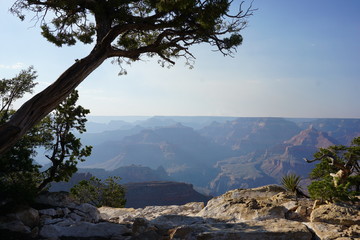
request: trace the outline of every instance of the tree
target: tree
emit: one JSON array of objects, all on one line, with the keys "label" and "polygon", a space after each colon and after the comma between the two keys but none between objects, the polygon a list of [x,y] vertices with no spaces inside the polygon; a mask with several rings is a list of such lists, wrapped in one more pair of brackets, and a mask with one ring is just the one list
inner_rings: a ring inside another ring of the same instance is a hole
[{"label": "tree", "polygon": [[91,179],[87,181],[88,180],[82,180],[70,190],[71,196],[77,200],[81,203],[89,203],[95,206],[99,207],[103,206],[116,207],[124,207],[126,202],[125,197],[125,189],[119,184],[116,182],[121,179],[118,177],[110,177],[105,180],[104,183],[98,178],[92,176]]},{"label": "tree", "polygon": [[315,159],[311,160],[305,159],[309,163],[317,161],[321,161],[315,167],[310,174],[310,178],[314,180],[308,187],[311,198],[331,201],[346,200],[353,200],[353,197],[360,193],[360,168],[359,164],[360,156],[360,137],[358,137],[353,139],[350,146],[336,145],[325,148],[321,148],[318,152],[314,154]]},{"label": "tree", "polygon": [[[42,190],[47,187],[50,182],[68,180],[76,170],[76,164],[91,153],[91,147],[87,146],[83,147],[79,138],[75,137],[74,131],[81,133],[85,131],[86,114],[90,111],[76,104],[79,95],[75,90],[52,112],[38,124],[32,128],[10,149],[0,156],[0,192],[1,199],[6,201],[17,200],[29,200]],[[34,81],[36,77],[35,72],[31,66],[28,70],[22,70],[19,75],[11,79],[4,79],[0,80],[0,84],[1,88],[0,97],[3,103],[0,113],[0,117],[1,121],[6,122],[15,111],[10,107],[14,101],[22,96],[26,93],[31,93],[35,85]],[[33,161],[36,154],[36,148],[40,146],[44,146],[48,153],[47,157],[51,162],[51,166],[46,171],[40,172],[40,166]]]},{"label": "tree", "polygon": [[34,82],[37,76],[35,71],[31,65],[27,70],[22,70],[18,75],[13,78],[9,79],[4,79],[6,78],[0,80],[0,100],[1,104],[0,109],[0,123],[4,123],[8,120],[10,112],[12,105],[16,100],[21,98],[27,93],[33,93],[33,88],[38,84]]},{"label": "tree", "polygon": [[85,161],[85,157],[90,156],[92,147],[86,145],[83,149],[80,138],[75,137],[73,131],[78,131],[80,134],[87,130],[85,128],[85,123],[87,120],[85,116],[91,111],[80,106],[75,106],[78,99],[78,93],[75,89],[59,106],[42,121],[42,125],[50,135],[50,139],[46,142],[45,147],[51,154],[45,156],[51,161],[52,165],[46,171],[42,172],[43,180],[37,189],[41,190],[47,186],[50,182],[68,181],[77,170],[77,165],[78,161]]},{"label": "tree", "polygon": [[[6,202],[12,199],[21,199],[26,201],[34,197],[37,191],[37,186],[41,180],[40,179],[39,165],[34,164],[34,158],[36,154],[36,147],[42,145],[45,140],[44,135],[42,135],[40,124],[37,124],[12,147],[5,153],[0,156],[0,192],[1,200]],[[14,112],[12,108],[13,103],[27,93],[33,93],[33,88],[37,85],[34,81],[37,77],[33,67],[29,67],[27,70],[23,70],[16,76],[10,79],[0,79],[0,99],[1,103],[0,116],[0,123],[6,122]]]},{"label": "tree", "polygon": [[247,19],[253,12],[250,5],[246,10],[242,10],[243,2],[239,3],[239,10],[233,13],[230,6],[233,1],[225,0],[178,0],[174,1],[162,0],[56,0],[17,0],[11,8],[11,12],[23,20],[27,11],[35,13],[35,19],[40,23],[43,37],[58,46],[73,45],[79,42],[86,44],[93,43],[93,48],[87,57],[75,61],[54,83],[22,105],[10,120],[0,126],[0,153],[2,153],[17,141],[33,126],[49,113],[75,89],[84,79],[107,59],[112,58],[116,62],[120,64],[139,60],[145,56],[153,57],[158,56],[162,65],[167,64],[174,65],[176,58],[184,57],[189,64],[194,58],[189,48],[194,45],[206,42],[225,55],[231,55],[241,43],[243,39],[239,32],[247,25]]}]

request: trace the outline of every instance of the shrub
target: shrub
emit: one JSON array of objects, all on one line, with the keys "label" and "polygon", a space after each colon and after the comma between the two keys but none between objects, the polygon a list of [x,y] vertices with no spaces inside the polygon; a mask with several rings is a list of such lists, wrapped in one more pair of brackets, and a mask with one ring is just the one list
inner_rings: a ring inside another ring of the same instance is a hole
[{"label": "shrub", "polygon": [[293,193],[296,197],[297,195],[297,193],[300,192],[301,188],[300,184],[301,178],[301,177],[295,174],[291,173],[282,177],[281,182],[282,186],[289,192]]},{"label": "shrub", "polygon": [[[12,147],[0,155],[0,208],[8,208],[4,203],[24,203],[29,202],[40,192],[47,189],[52,181],[67,181],[77,170],[76,166],[79,161],[84,161],[86,157],[91,154],[91,146],[82,146],[80,139],[75,136],[76,132],[81,134],[87,130],[85,128],[86,116],[90,111],[76,104],[79,97],[78,93],[75,89],[69,96],[56,107],[56,109],[49,114],[31,129]],[[0,79],[0,125],[6,123],[16,112],[13,108],[13,103],[28,93],[32,93],[34,87],[38,83],[33,83],[37,76],[32,66],[26,70],[22,70],[16,77],[9,79]],[[47,151],[45,156],[51,161],[50,167],[46,170],[41,172],[41,166],[35,163],[34,158],[37,153],[37,147],[43,146]]]},{"label": "shrub", "polygon": [[108,177],[103,183],[99,178],[93,177],[89,180],[85,180],[81,181],[70,190],[71,196],[75,199],[81,203],[89,203],[97,207],[105,206],[114,207],[124,207],[126,202],[125,195],[125,190],[122,185],[118,184],[116,181],[121,179],[118,177]]},{"label": "shrub", "polygon": [[337,201],[353,201],[357,200],[356,196],[360,194],[360,168],[359,164],[360,156],[360,137],[353,139],[350,146],[337,145],[326,148],[320,148],[318,152],[314,154],[315,160],[305,160],[308,162],[320,161],[315,167],[310,174],[310,178],[314,180],[308,187],[311,198],[326,201],[336,202]]},{"label": "shrub", "polygon": [[322,180],[317,181],[313,181],[308,187],[308,190],[311,198],[313,199],[317,199],[323,201],[333,201],[333,200],[336,195],[336,189],[332,182],[332,178],[330,176],[326,178],[325,178]]}]

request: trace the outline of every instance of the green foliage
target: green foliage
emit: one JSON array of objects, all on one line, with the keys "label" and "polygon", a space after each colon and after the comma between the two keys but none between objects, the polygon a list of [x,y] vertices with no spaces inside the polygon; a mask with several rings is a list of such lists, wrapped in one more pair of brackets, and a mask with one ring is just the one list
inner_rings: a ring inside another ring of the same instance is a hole
[{"label": "green foliage", "polygon": [[349,181],[345,184],[341,184],[336,187],[334,185],[331,176],[328,176],[323,178],[323,179],[318,181],[314,181],[308,186],[308,190],[311,198],[313,199],[317,199],[323,201],[331,201],[329,202],[344,201],[355,200],[354,196],[355,197],[360,192],[352,191],[350,187],[351,183]]},{"label": "green foliage", "polygon": [[141,53],[159,55],[165,62],[174,63],[170,58],[176,58],[183,55],[186,59],[193,57],[189,50],[189,46],[200,43],[208,43],[216,48],[224,54],[231,54],[234,49],[242,43],[242,37],[239,32],[246,26],[248,17],[252,15],[251,3],[247,10],[242,9],[243,1],[233,9],[239,8],[239,10],[230,15],[230,6],[237,2],[226,0],[207,1],[195,0],[147,0],[107,1],[75,1],[71,0],[47,1],[17,0],[11,9],[12,13],[18,16],[22,21],[25,17],[23,11],[30,11],[35,13],[36,17],[41,16],[41,25],[42,35],[57,46],[74,45],[79,41],[86,44],[94,42],[104,44],[104,37],[111,37],[112,50],[119,50],[118,55],[113,51],[110,57],[125,57],[136,61]]},{"label": "green foliage", "polygon": [[[41,129],[40,125],[36,125],[8,151],[0,155],[0,199],[6,202],[11,200],[16,202],[31,201],[37,192],[37,187],[40,182],[39,165],[35,164],[33,159],[36,154],[36,147],[44,143],[44,139],[41,135]],[[11,109],[14,102],[28,93],[33,93],[33,88],[37,85],[34,82],[37,76],[32,66],[26,70],[22,70],[16,77],[9,79],[0,79],[0,99],[1,103],[0,114],[0,124],[7,122],[15,111]]]},{"label": "green foliage", "polygon": [[43,144],[43,139],[38,135],[39,124],[26,135],[18,141],[14,147],[0,156],[0,196],[20,202],[27,202],[34,198],[38,191],[38,187],[42,180],[39,169],[41,167],[35,163],[33,158],[36,154],[36,146]]},{"label": "green foliage", "polygon": [[[82,147],[80,139],[75,137],[74,130],[82,134],[85,130],[86,115],[90,111],[80,106],[75,106],[78,99],[78,93],[75,91],[51,113],[36,125],[11,148],[0,156],[0,200],[9,201],[29,201],[40,191],[48,187],[49,183],[53,181],[57,181],[68,180],[71,176],[77,170],[76,165],[79,161],[84,161],[85,157],[90,155],[92,148],[88,146]],[[26,70],[21,71],[15,78],[9,79],[2,79],[0,82],[0,99],[2,103],[2,107],[0,113],[0,123],[6,122],[16,112],[10,108],[14,101],[22,97],[26,93],[32,93],[33,89],[36,83],[32,82],[36,79],[35,71],[31,67]],[[43,172],[40,172],[40,166],[33,161],[36,154],[36,148],[41,146],[45,147],[49,155],[47,155],[52,164],[50,168]]]},{"label": "green foliage", "polygon": [[39,188],[41,189],[51,182],[68,181],[77,170],[76,164],[79,162],[85,161],[85,157],[90,156],[92,147],[88,146],[83,147],[79,138],[75,137],[73,131],[78,131],[80,134],[87,130],[85,128],[85,123],[87,120],[85,116],[89,113],[89,109],[85,109],[81,106],[75,106],[79,96],[77,91],[73,91],[58,107],[43,120],[43,125],[47,132],[51,136],[51,140],[45,145],[46,150],[52,154],[46,156],[52,163],[51,167],[42,173],[44,180]]},{"label": "green foliage", "polygon": [[[329,159],[325,158],[317,164],[316,165],[313,170],[309,173],[310,178],[314,180],[319,179],[326,178],[324,177],[330,176],[330,173],[336,173],[337,169],[338,170],[335,166],[331,165],[331,161]],[[320,152],[319,152],[314,155],[316,157],[318,157]],[[319,150],[322,151],[324,151],[324,149]]]},{"label": "green foliage", "polygon": [[121,179],[117,177],[109,177],[103,182],[99,179],[93,176],[89,181],[85,180],[81,181],[70,190],[71,194],[73,198],[77,200],[81,203],[89,203],[95,206],[99,207],[103,206],[116,207],[124,207],[126,202],[125,197],[125,189],[119,184],[116,182]]},{"label": "green foliage", "polygon": [[0,191],[0,199],[5,203],[9,202],[11,204],[18,204],[32,202],[35,197],[37,196],[38,192],[37,187],[41,181],[41,176],[38,171],[16,171],[5,174],[1,174],[0,179],[1,188]]},{"label": "green foliage", "polygon": [[17,142],[15,146],[5,153],[0,156],[0,176],[7,173],[27,171],[32,172],[36,172],[39,166],[33,163],[33,158],[36,154],[36,146],[40,145],[44,142],[38,131],[39,129],[39,125],[36,125],[30,132]]},{"label": "green foliage", "polygon": [[23,97],[27,93],[33,93],[33,88],[38,84],[33,82],[37,78],[36,72],[31,65],[27,70],[22,70],[16,77],[9,79],[1,79],[0,82],[0,124],[8,120],[9,116],[9,112],[11,108],[14,101]]},{"label": "green foliage", "polygon": [[315,167],[310,174],[310,178],[314,180],[308,187],[311,198],[334,202],[335,201],[346,201],[350,200],[352,201],[356,200],[355,196],[360,194],[360,170],[359,166],[360,154],[360,137],[358,137],[353,139],[350,146],[337,145],[326,148],[321,148],[318,152],[314,154],[315,159],[320,161]]},{"label": "green foliage", "polygon": [[291,173],[282,177],[281,182],[282,186],[288,191],[296,195],[297,191],[301,189],[300,183],[301,179],[301,177],[295,174]]}]

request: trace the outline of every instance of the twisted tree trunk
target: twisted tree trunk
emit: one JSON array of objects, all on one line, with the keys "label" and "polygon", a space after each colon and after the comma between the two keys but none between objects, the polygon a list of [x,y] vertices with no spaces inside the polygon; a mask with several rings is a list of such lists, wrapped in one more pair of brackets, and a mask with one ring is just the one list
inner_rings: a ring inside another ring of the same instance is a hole
[{"label": "twisted tree trunk", "polygon": [[12,146],[30,129],[60,104],[83,80],[99,66],[101,65],[108,56],[108,52],[106,47],[99,45],[97,45],[88,56],[80,60],[78,60],[69,68],[52,84],[22,105],[11,118],[8,122],[0,126],[0,154],[3,153]]}]

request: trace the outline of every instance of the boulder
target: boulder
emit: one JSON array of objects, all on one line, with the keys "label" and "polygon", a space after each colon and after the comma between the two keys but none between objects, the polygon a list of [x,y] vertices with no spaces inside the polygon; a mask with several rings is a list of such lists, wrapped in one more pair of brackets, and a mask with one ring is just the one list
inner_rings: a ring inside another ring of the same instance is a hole
[{"label": "boulder", "polygon": [[204,206],[204,202],[194,202],[183,205],[159,206],[148,206],[144,208],[135,209],[131,208],[130,209],[124,208],[116,208],[104,207],[98,208],[100,215],[101,219],[107,221],[111,221],[121,223],[130,223],[134,222],[136,218],[143,218],[149,220],[154,219],[163,215],[176,215],[191,216],[195,216]]},{"label": "boulder", "polygon": [[4,216],[0,216],[0,239],[27,239],[34,238],[37,236],[39,228],[38,227],[40,220],[39,214],[37,210],[32,208],[24,208],[12,213],[8,214]]},{"label": "boulder", "polygon": [[150,206],[146,207],[143,209],[139,209],[139,216],[141,216],[149,220],[156,218],[163,215],[177,215],[192,216],[196,214],[204,207],[204,203],[202,202],[192,202],[194,203],[190,203],[183,205],[159,206]]},{"label": "boulder", "polygon": [[167,230],[168,229],[160,228],[156,227],[147,220],[143,218],[136,218],[133,223],[132,226],[132,240],[137,240],[150,239],[148,240],[155,239],[165,239],[169,239],[165,237],[168,235]]},{"label": "boulder", "polygon": [[152,224],[159,228],[165,228],[170,229],[179,226],[185,226],[196,225],[209,224],[220,223],[216,219],[191,216],[175,215],[163,215],[150,221],[151,223]]},{"label": "boulder", "polygon": [[33,228],[39,224],[39,219],[40,219],[38,210],[37,210],[33,208],[28,208],[17,211],[18,212],[14,213],[14,217],[19,220],[25,225],[31,228]]},{"label": "boulder", "polygon": [[270,220],[258,221],[250,221],[239,223],[232,224],[212,225],[207,226],[209,229],[203,229],[195,239],[201,239],[214,240],[218,239],[231,240],[239,240],[237,239],[246,240],[286,240],[290,239],[295,240],[312,240],[312,235],[308,229],[304,225],[294,221],[290,221],[285,219],[268,219]]},{"label": "boulder", "polygon": [[113,237],[119,237],[125,235],[125,236],[130,234],[131,230],[125,225],[106,222],[97,223],[81,222],[69,222],[65,223],[60,223],[49,225],[44,225],[41,229],[39,235],[44,238],[59,238],[63,237],[74,238],[100,238],[109,239]]},{"label": "boulder", "polygon": [[278,185],[265,185],[267,186],[257,187],[259,188],[241,189],[231,190],[221,196],[232,199],[247,198],[264,199],[268,199],[282,192],[282,193],[286,192],[284,188]]},{"label": "boulder", "polygon": [[332,240],[339,239],[337,240],[344,239],[342,240],[349,239],[355,239],[360,238],[360,227],[359,225],[355,225],[348,227],[341,225],[337,225],[320,222],[306,222],[304,223],[319,239],[324,240]]},{"label": "boulder", "polygon": [[332,204],[325,204],[327,205],[322,205],[317,208],[313,210],[310,216],[310,221],[313,222],[322,222],[331,224],[346,225],[344,226],[359,225],[360,223],[360,214],[359,207],[346,205]]},{"label": "boulder", "polygon": [[50,216],[53,217],[57,215],[58,214],[56,210],[52,208],[47,208],[49,209],[43,209],[39,210],[39,213],[42,215]]},{"label": "boulder", "polygon": [[8,218],[4,217],[0,218],[0,230],[7,230],[12,232],[16,232],[26,234],[30,234],[31,232],[31,228],[28,226],[24,225],[24,223],[19,220],[14,219],[12,220]]},{"label": "boulder", "polygon": [[139,218],[134,221],[132,232],[135,239],[184,239],[195,240],[199,239],[214,240],[235,240],[239,239],[244,240],[276,240],[281,239],[286,240],[290,239],[297,240],[312,240],[312,235],[305,225],[284,219],[272,219],[261,221],[248,221],[240,223],[230,223],[217,221],[216,219],[207,219],[199,217],[194,217],[174,215],[165,215],[150,221],[142,218]]},{"label": "boulder", "polygon": [[115,208],[105,207],[97,208],[89,204],[78,204],[72,201],[67,194],[61,193],[46,194],[39,197],[37,207],[44,207],[39,210],[31,208],[21,209],[5,216],[0,216],[0,236],[6,239],[92,239],[107,239],[116,240],[125,239],[132,240],[155,239],[222,240],[249,239],[253,240],[282,239],[308,240],[312,239],[329,240],[351,240],[359,238],[360,226],[359,206],[334,204],[322,205],[312,210],[313,201],[306,199],[300,199],[296,201],[280,187],[275,185],[260,187],[261,188],[232,190],[218,197],[211,199],[205,208],[203,202],[194,202],[183,205],[159,206],[148,206],[144,208]]},{"label": "boulder", "polygon": [[288,210],[287,208],[281,205],[275,205],[271,198],[285,190],[281,187],[276,185],[269,185],[267,186],[251,189],[239,189],[230,191],[220,196],[214,198],[209,201],[206,207],[201,210],[196,216],[211,218],[215,218],[224,221],[239,222],[253,220],[261,220],[275,218],[285,218],[285,214]]},{"label": "boulder", "polygon": [[98,208],[98,210],[100,214],[100,219],[105,220],[103,221],[120,222],[120,223],[128,221],[128,217],[135,215],[137,214],[133,212],[137,211],[133,208],[115,208],[103,206],[103,207]]},{"label": "boulder", "polygon": [[80,216],[81,216],[81,221],[92,222],[98,222],[100,218],[100,213],[98,209],[94,206],[90,204],[86,203],[85,203],[75,207],[74,212],[75,213]]}]

